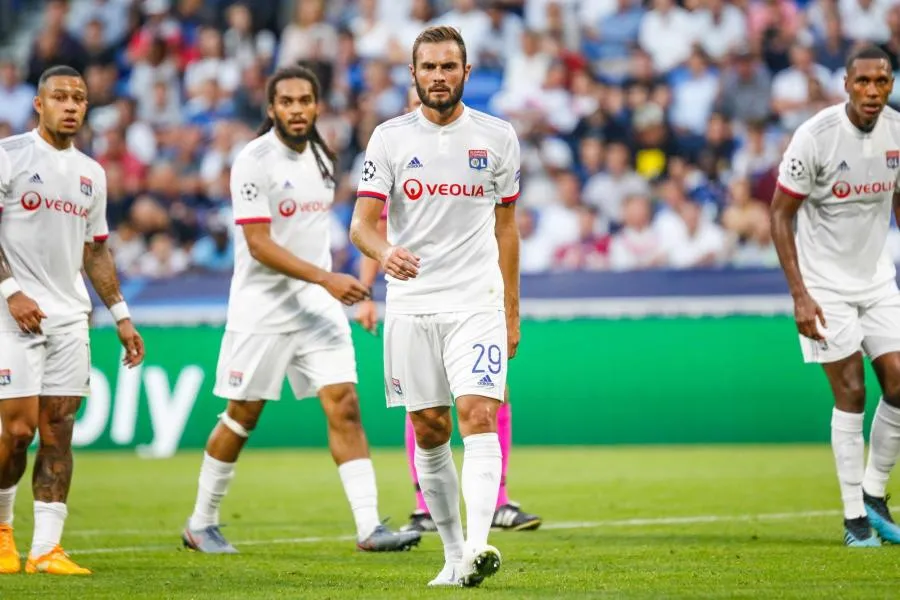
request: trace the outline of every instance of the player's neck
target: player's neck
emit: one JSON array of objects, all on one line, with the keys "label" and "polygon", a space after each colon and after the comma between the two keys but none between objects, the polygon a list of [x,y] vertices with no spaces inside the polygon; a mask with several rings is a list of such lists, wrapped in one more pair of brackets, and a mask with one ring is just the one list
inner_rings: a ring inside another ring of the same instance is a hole
[{"label": "player's neck", "polygon": [[301,155],[305,150],[309,140],[305,140],[296,142],[292,142],[284,138],[276,128],[275,134],[279,141],[288,148],[293,151]]},{"label": "player's neck", "polygon": [[65,150],[71,147],[73,142],[73,136],[59,134],[51,132],[45,126],[41,125],[38,128],[38,133],[41,138],[56,149],[59,150]]},{"label": "player's neck", "polygon": [[456,104],[448,108],[443,111],[425,106],[421,107],[422,113],[426,119],[435,124],[440,126],[444,126],[453,122],[462,115],[464,107],[461,102],[457,102]]},{"label": "player's neck", "polygon": [[852,125],[862,133],[870,133],[874,128],[878,120],[877,116],[868,123],[864,123],[859,114],[854,111],[849,102],[845,106],[845,111],[848,118]]}]

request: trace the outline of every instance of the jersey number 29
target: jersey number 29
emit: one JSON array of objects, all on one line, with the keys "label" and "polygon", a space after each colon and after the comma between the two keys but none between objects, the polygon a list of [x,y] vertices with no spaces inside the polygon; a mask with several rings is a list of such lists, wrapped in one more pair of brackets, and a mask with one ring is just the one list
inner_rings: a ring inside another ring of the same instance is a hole
[{"label": "jersey number 29", "polygon": [[493,374],[498,374],[502,371],[501,350],[499,346],[493,343],[487,347],[481,343],[473,345],[473,350],[477,350],[478,354],[472,369],[472,373],[484,373],[485,369],[481,367],[482,362],[486,356],[488,364],[486,369]]}]

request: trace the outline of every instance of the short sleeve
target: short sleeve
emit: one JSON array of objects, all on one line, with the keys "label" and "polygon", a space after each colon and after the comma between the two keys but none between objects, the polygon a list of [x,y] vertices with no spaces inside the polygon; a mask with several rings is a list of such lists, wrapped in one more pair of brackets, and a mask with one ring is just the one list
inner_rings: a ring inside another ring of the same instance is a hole
[{"label": "short sleeve", "polygon": [[802,130],[796,132],[784,154],[778,171],[777,186],[785,193],[797,199],[804,199],[813,191],[818,168],[816,164],[816,155],[814,141],[810,134]]},{"label": "short sleeve", "polygon": [[3,210],[4,204],[10,189],[11,189],[12,169],[11,161],[8,155],[4,149],[0,146],[0,211]]},{"label": "short sleeve", "polygon": [[510,125],[509,134],[503,155],[500,160],[500,164],[495,176],[496,204],[508,204],[516,201],[519,197],[520,169],[520,146],[519,141],[514,131]]},{"label": "short sleeve", "polygon": [[264,170],[258,162],[245,156],[240,156],[235,161],[231,169],[230,182],[233,215],[237,225],[271,222],[271,212],[265,179]]},{"label": "short sleeve", "polygon": [[391,193],[393,186],[393,173],[384,139],[380,127],[375,129],[368,143],[357,192],[357,197],[368,197],[386,201]]},{"label": "short sleeve", "polygon": [[109,231],[107,219],[107,185],[105,172],[100,168],[98,178],[95,182],[87,181],[83,177],[81,183],[82,187],[86,185],[94,187],[93,192],[93,201],[89,210],[88,215],[86,229],[86,240],[97,242],[103,242],[109,237]]}]

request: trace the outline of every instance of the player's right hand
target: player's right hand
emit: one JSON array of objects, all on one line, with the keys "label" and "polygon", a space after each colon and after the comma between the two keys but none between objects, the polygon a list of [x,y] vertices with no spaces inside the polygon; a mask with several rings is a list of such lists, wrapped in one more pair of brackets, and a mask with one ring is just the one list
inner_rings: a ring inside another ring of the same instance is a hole
[{"label": "player's right hand", "polygon": [[389,249],[381,263],[381,266],[384,272],[399,280],[408,280],[417,276],[420,262],[420,259],[404,248],[398,246],[394,246]]},{"label": "player's right hand", "polygon": [[22,292],[17,292],[7,299],[9,311],[19,326],[22,332],[28,334],[42,334],[41,320],[47,318],[36,302]]},{"label": "player's right hand", "polygon": [[370,299],[366,299],[358,304],[356,319],[362,327],[374,335],[377,335],[377,326],[378,322],[377,317],[377,307],[374,301]]},{"label": "player's right hand", "polygon": [[827,328],[824,312],[816,301],[807,293],[795,299],[794,305],[795,315],[795,321],[800,334],[810,339],[817,341],[824,341],[825,337],[820,333],[817,324],[817,320],[821,323],[824,328]]},{"label": "player's right hand", "polygon": [[350,306],[369,297],[369,289],[353,276],[341,273],[329,273],[322,285],[331,295],[346,305]]}]

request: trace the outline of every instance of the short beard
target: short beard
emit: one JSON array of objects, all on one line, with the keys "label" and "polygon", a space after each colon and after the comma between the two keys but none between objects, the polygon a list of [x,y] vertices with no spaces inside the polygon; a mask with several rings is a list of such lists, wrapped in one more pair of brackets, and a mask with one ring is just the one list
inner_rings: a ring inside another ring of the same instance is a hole
[{"label": "short beard", "polygon": [[464,83],[461,81],[458,88],[449,96],[447,100],[438,102],[429,100],[427,90],[419,85],[417,80],[415,85],[418,96],[423,105],[431,109],[441,112],[451,109],[461,101],[464,89]]},{"label": "short beard", "polygon": [[307,129],[307,132],[302,134],[291,134],[286,125],[276,118],[273,121],[274,126],[280,138],[290,145],[293,146],[302,146],[310,140],[312,132],[315,126],[315,120],[311,122]]}]

